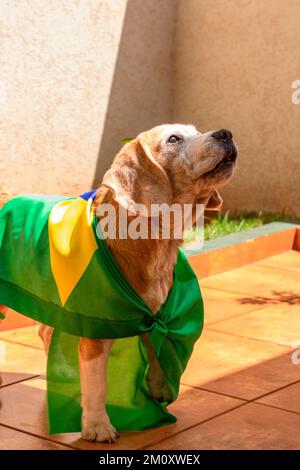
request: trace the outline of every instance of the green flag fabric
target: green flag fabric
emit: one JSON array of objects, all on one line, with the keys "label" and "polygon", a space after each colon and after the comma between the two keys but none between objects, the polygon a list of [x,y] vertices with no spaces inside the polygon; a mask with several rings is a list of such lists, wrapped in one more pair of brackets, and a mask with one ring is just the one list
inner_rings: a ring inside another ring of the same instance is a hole
[{"label": "green flag fabric", "polygon": [[91,206],[96,191],[92,191],[75,198],[56,196],[26,195],[11,199],[0,211],[0,303],[44,324],[54,327],[47,364],[47,386],[49,427],[50,433],[73,432],[81,430],[80,384],[78,360],[78,342],[80,336],[90,338],[116,338],[109,358],[107,410],[113,425],[119,430],[141,430],[174,422],[176,418],[167,410],[168,403],[160,403],[151,397],[147,385],[146,377],[149,366],[146,348],[141,335],[148,333],[174,402],[178,395],[180,378],[186,366],[195,342],[201,334],[203,323],[203,304],[198,281],[183,252],[179,249],[172,288],[165,303],[155,316],[129,284],[112,255],[105,241],[97,236],[97,219],[92,215]]}]

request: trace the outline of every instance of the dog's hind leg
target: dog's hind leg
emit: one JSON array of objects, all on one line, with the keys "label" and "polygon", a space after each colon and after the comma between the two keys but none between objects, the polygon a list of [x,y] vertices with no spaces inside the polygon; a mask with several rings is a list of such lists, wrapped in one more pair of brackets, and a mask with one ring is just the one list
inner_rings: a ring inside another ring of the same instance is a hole
[{"label": "dog's hind leg", "polygon": [[43,342],[44,346],[45,353],[48,354],[51,341],[52,334],[54,330],[52,327],[42,324],[41,324],[39,328],[39,335]]},{"label": "dog's hind leg", "polygon": [[156,356],[155,350],[147,334],[142,335],[142,339],[146,347],[149,365],[149,368],[147,373],[146,380],[150,396],[155,399],[160,403],[165,402],[169,403],[174,400],[171,390],[170,390],[165,376],[162,369]]}]

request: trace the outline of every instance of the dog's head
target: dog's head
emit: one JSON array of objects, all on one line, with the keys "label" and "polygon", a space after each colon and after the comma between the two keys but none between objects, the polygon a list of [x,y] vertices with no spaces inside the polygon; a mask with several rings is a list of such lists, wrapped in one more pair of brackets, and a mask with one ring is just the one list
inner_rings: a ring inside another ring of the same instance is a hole
[{"label": "dog's head", "polygon": [[225,129],[201,133],[193,126],[189,125],[173,124],[171,125],[161,125],[139,135],[129,143],[124,146],[116,157],[110,169],[104,176],[103,185],[110,188],[114,193],[115,200],[125,208],[134,211],[135,204],[144,204],[147,208],[152,204],[163,204],[204,202],[210,209],[218,209],[222,203],[217,190],[225,185],[231,177],[236,166],[237,150],[230,131]]}]

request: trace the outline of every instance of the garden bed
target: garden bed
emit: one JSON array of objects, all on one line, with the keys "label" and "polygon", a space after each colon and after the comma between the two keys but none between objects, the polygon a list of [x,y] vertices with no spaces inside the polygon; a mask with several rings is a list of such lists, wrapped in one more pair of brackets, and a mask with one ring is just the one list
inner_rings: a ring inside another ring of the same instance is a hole
[{"label": "garden bed", "polygon": [[233,269],[291,250],[300,250],[300,225],[283,222],[273,222],[259,227],[235,233],[215,239],[206,241],[203,247],[201,242],[194,242],[190,243],[185,246],[185,251],[190,263],[197,274],[198,278],[202,278],[227,271]]}]

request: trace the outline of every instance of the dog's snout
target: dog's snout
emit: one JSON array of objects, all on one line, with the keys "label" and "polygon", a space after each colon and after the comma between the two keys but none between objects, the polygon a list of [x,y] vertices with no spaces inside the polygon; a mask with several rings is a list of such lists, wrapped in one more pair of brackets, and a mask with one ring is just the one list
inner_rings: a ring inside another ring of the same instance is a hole
[{"label": "dog's snout", "polygon": [[230,142],[232,139],[232,134],[230,130],[226,129],[220,129],[220,130],[213,132],[212,135],[216,140],[226,142]]}]

